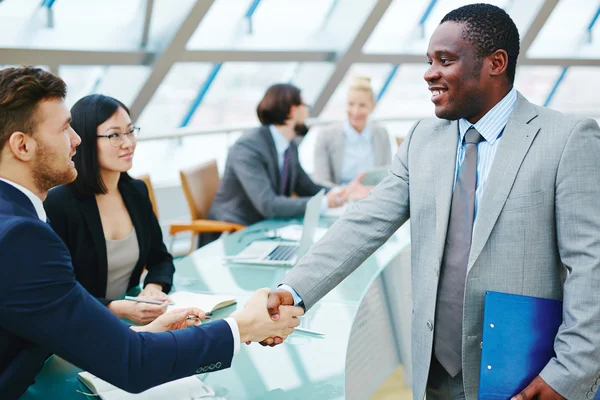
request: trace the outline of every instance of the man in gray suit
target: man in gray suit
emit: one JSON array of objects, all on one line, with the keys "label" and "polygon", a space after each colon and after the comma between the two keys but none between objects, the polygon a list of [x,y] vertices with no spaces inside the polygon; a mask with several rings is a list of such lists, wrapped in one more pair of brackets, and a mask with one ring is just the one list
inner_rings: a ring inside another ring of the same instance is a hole
[{"label": "man in gray suit", "polygon": [[[290,84],[277,84],[270,87],[257,107],[257,113],[262,126],[245,134],[230,148],[224,173],[209,214],[210,219],[237,223],[247,225],[272,217],[296,217],[303,215],[308,200],[324,187],[314,183],[301,166],[299,161],[297,147],[293,140],[304,127],[304,123],[308,115],[308,108],[302,99],[300,89]],[[345,200],[346,188],[337,188],[328,192],[324,199],[323,209],[341,206]]]},{"label": "man in gray suit", "polygon": [[[519,45],[518,30],[504,10],[484,3],[459,8],[446,15],[430,39],[427,55],[430,66],[424,77],[431,91],[437,120],[424,120],[415,124],[396,155],[388,175],[356,209],[342,217],[285,278],[280,289],[270,294],[269,308],[275,319],[279,304],[303,304],[307,310],[360,265],[410,217],[411,223],[413,306],[412,332],[413,392],[414,399],[477,399],[485,291],[496,291],[563,300],[563,320],[554,343],[555,356],[515,399],[592,399],[600,381],[600,227],[600,129],[594,120],[567,116],[530,103],[513,88]],[[279,338],[270,338],[265,344],[280,344]]]}]

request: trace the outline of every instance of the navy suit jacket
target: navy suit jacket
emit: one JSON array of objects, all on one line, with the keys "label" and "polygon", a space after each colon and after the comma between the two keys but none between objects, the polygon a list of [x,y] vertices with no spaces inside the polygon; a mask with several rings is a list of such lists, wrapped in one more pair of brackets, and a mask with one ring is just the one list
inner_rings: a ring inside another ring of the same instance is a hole
[{"label": "navy suit jacket", "polygon": [[214,371],[230,367],[233,355],[233,336],[226,321],[218,321],[177,331],[152,334],[134,332],[91,295],[76,281],[68,249],[50,226],[39,219],[33,205],[26,195],[7,183],[0,181],[0,399],[17,398],[27,389],[49,354],[55,353],[79,367],[127,391],[140,392],[156,385],[200,372],[210,365]]}]

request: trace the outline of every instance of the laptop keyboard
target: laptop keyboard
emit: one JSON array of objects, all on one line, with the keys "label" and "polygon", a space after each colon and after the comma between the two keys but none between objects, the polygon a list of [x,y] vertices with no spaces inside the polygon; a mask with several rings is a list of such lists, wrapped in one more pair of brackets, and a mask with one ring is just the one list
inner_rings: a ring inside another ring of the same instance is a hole
[{"label": "laptop keyboard", "polygon": [[291,260],[295,256],[298,246],[296,245],[278,245],[265,259],[270,260],[280,261]]}]

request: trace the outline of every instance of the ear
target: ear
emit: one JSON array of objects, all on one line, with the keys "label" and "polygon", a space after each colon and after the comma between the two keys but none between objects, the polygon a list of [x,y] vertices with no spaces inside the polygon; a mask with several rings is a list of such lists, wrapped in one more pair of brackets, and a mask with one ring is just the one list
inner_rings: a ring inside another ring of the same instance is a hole
[{"label": "ear", "polygon": [[12,153],[14,157],[21,161],[30,161],[34,157],[35,151],[35,147],[37,144],[31,135],[18,131],[12,133],[7,141],[7,145]]},{"label": "ear", "polygon": [[507,68],[508,62],[508,53],[504,50],[500,49],[495,51],[492,55],[488,56],[489,64],[489,72],[490,76],[497,76],[505,74]]}]

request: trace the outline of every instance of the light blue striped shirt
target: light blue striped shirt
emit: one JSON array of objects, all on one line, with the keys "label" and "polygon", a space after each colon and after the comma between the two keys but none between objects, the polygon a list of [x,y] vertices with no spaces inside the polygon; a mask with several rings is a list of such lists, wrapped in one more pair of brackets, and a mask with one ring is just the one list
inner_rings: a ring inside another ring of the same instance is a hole
[{"label": "light blue striped shirt", "polygon": [[502,133],[515,106],[517,99],[517,92],[514,87],[509,93],[477,122],[473,125],[464,118],[458,121],[459,134],[460,138],[457,145],[457,152],[454,184],[456,184],[456,179],[465,154],[465,148],[464,137],[468,129],[472,126],[486,139],[478,144],[477,177],[477,186],[475,196],[475,216],[476,218],[479,203],[486,185],[488,176],[494,159],[495,154],[502,137]]},{"label": "light blue striped shirt", "polygon": [[[485,141],[481,141],[478,145],[477,176],[477,187],[475,197],[475,217],[477,214],[478,204],[486,184],[488,175],[499,143],[501,139],[502,133],[516,104],[517,98],[517,92],[514,87],[509,93],[476,123],[472,124],[465,119],[460,119],[458,123],[460,140],[457,145],[457,152],[454,185],[464,157],[465,149],[463,142],[466,132],[472,125],[485,139]],[[286,284],[278,286],[283,289],[291,293],[294,300],[294,304],[298,305],[303,301],[295,290]]]}]

